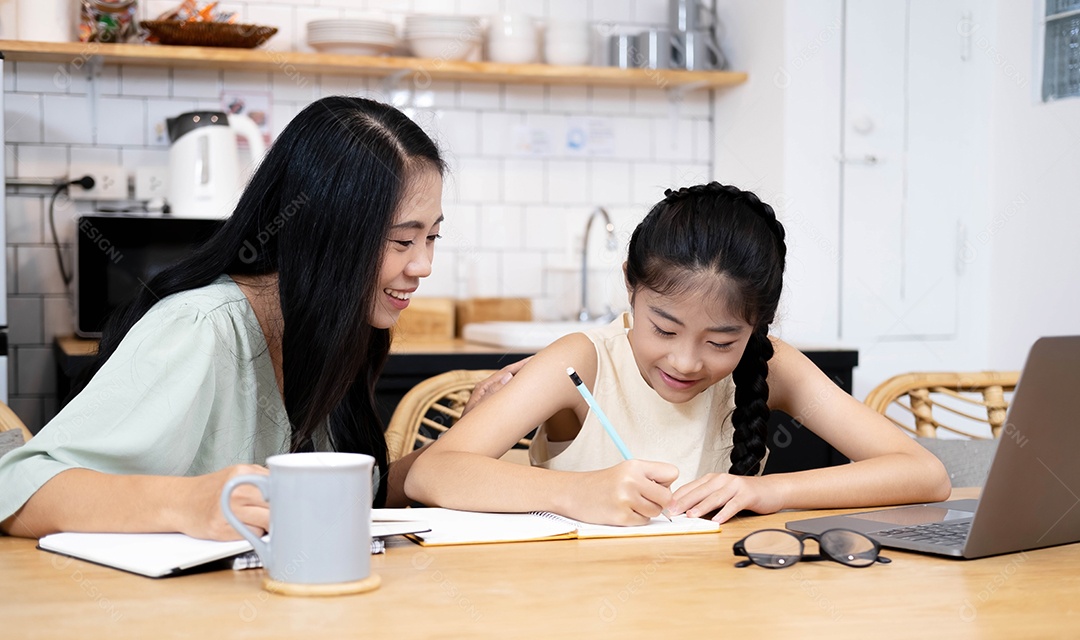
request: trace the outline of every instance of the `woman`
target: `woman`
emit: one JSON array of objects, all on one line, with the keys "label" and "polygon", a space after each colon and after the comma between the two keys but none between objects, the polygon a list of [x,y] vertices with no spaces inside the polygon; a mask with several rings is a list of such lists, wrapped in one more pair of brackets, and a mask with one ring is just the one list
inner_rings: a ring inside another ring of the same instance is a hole
[{"label": "woman", "polygon": [[[238,474],[267,472],[259,466],[267,456],[288,451],[333,450],[372,454],[378,467],[376,505],[404,503],[402,484],[411,456],[389,466],[382,425],[375,408],[374,385],[389,353],[392,326],[422,279],[430,273],[434,244],[440,229],[443,160],[431,139],[402,113],[388,106],[360,98],[328,97],[307,106],[280,134],[246,188],[234,212],[222,229],[194,254],[155,277],[141,294],[114,317],[103,337],[89,382],[33,440],[0,460],[0,530],[13,535],[38,537],[57,531],[178,531],[206,539],[238,538],[219,510],[218,497],[225,481]],[[256,489],[247,486],[233,493],[233,512],[257,533],[268,528],[268,507]]]}]

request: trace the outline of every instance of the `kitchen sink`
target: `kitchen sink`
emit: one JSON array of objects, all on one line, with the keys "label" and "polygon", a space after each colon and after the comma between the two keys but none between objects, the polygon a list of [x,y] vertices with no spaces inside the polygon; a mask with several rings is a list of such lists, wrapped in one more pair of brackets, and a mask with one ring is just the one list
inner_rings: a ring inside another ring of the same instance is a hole
[{"label": "kitchen sink", "polygon": [[470,323],[463,327],[463,337],[466,341],[493,346],[528,350],[532,351],[542,349],[561,337],[571,333],[582,331],[607,324],[604,320],[590,321],[505,321]]}]

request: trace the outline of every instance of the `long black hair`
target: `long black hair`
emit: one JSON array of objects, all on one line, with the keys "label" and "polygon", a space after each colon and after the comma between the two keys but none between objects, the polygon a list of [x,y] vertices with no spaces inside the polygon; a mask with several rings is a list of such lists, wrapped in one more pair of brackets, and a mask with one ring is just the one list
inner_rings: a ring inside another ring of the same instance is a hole
[{"label": "long black hair", "polygon": [[640,286],[667,295],[686,292],[693,284],[693,274],[712,273],[726,278],[732,285],[727,302],[752,328],[752,333],[742,357],[732,374],[735,387],[735,409],[732,415],[734,431],[730,473],[737,475],[757,475],[766,452],[766,428],[769,415],[767,374],[773,348],[768,336],[769,325],[773,322],[780,298],[786,252],[785,233],[772,208],[751,192],[714,182],[666,192],[664,200],[656,204],[635,230],[630,240],[626,276],[632,292]]},{"label": "long black hair", "polygon": [[[290,451],[311,450],[316,432],[326,423],[334,450],[372,454],[384,478],[389,464],[382,422],[376,409],[374,387],[389,354],[390,330],[371,327],[370,316],[377,296],[380,268],[389,230],[409,182],[425,170],[443,173],[446,167],[434,142],[414,123],[393,107],[362,98],[334,96],[318,100],[301,111],[278,136],[246,187],[234,211],[223,227],[193,254],[158,274],[139,295],[112,316],[102,336],[97,358],[78,385],[80,390],[112,354],[134,324],[159,300],[171,294],[207,286],[222,274],[239,275],[276,274],[283,323],[282,358],[284,403],[291,425]],[[381,482],[376,504],[385,503],[387,482]]]}]

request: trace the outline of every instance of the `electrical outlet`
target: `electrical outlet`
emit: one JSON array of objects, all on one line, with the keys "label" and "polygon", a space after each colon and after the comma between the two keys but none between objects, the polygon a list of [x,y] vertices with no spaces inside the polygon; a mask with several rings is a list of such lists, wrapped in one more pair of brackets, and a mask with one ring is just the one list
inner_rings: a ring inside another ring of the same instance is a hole
[{"label": "electrical outlet", "polygon": [[126,170],[118,165],[95,165],[72,165],[69,175],[71,180],[76,180],[85,175],[91,176],[95,183],[92,189],[87,190],[78,185],[70,185],[69,194],[72,200],[129,200],[128,189],[128,179]]},{"label": "electrical outlet", "polygon": [[167,167],[150,167],[137,167],[134,176],[134,199],[140,201],[146,201],[158,199],[165,199],[167,187],[168,171]]}]

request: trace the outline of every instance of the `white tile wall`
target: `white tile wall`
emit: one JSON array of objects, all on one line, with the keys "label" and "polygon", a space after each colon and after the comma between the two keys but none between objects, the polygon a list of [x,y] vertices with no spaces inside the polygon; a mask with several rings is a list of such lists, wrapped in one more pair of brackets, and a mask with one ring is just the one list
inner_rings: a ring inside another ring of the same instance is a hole
[{"label": "white tile wall", "polygon": [[[667,187],[710,179],[711,93],[691,92],[675,107],[663,89],[590,86],[501,85],[496,83],[436,82],[406,92],[379,79],[348,76],[185,68],[105,67],[92,88],[85,71],[53,64],[21,62],[5,64],[5,148],[8,176],[39,178],[66,177],[71,166],[98,163],[166,167],[168,158],[164,119],[192,109],[220,109],[223,98],[249,95],[269,105],[271,133],[276,134],[310,101],[329,94],[362,95],[398,104],[438,141],[451,168],[445,184],[444,224],[432,276],[424,281],[420,294],[435,296],[521,296],[533,298],[536,316],[551,319],[576,311],[578,250],[586,218],[595,205],[605,205],[615,220],[620,247],[616,253],[590,246],[595,298],[606,297],[615,305],[624,304],[619,271],[630,231]],[[46,219],[48,200],[39,194],[7,195],[7,251],[11,353],[10,404],[34,430],[55,413],[57,404],[51,347],[54,337],[73,333],[71,302],[60,275]],[[539,17],[593,21],[599,34],[632,30],[666,21],[667,0],[453,0],[276,0],[269,2],[238,0],[222,4],[247,20],[279,27],[271,48],[305,50],[305,24],[312,19],[373,16],[401,22],[411,12],[457,13],[486,17],[511,10]],[[92,210],[93,204],[60,200],[56,220],[63,248],[69,250],[75,214]],[[581,147],[567,145],[567,131],[592,123],[610,130],[610,142]],[[141,2],[144,17],[152,18],[176,4],[167,0]]]},{"label": "white tile wall", "polygon": [[587,207],[589,200],[589,163],[584,160],[560,160],[548,161],[544,185],[545,201],[554,204],[573,204]]},{"label": "white tile wall", "polygon": [[168,69],[145,67],[135,67],[129,66],[123,68],[120,77],[120,94],[127,96],[147,96],[168,97],[170,92],[170,74]]},{"label": "white tile wall", "polygon": [[43,340],[43,311],[42,298],[38,296],[27,297],[21,296],[9,296],[7,303],[10,320],[8,338],[11,343],[20,344],[41,344]]},{"label": "white tile wall", "polygon": [[10,91],[6,93],[4,104],[5,112],[5,142],[10,143],[16,143],[25,142],[29,143],[40,142],[42,138],[41,112],[42,96],[38,94],[25,94],[11,93]]},{"label": "white tile wall", "polygon": [[6,239],[9,245],[39,244],[43,242],[43,231],[45,220],[42,197],[17,198],[13,197],[6,200]]}]

